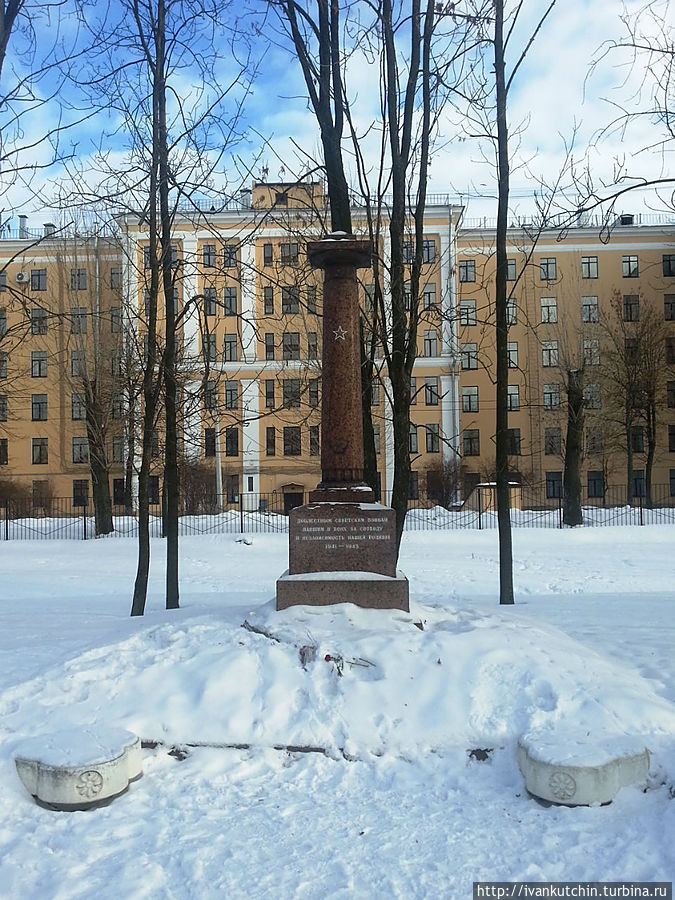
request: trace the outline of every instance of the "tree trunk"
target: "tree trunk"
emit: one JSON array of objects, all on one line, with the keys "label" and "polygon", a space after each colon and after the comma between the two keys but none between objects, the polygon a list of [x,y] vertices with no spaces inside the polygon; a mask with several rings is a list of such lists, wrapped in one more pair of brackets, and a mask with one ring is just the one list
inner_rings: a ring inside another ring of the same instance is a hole
[{"label": "tree trunk", "polygon": [[583,384],[580,372],[575,370],[567,372],[568,384],[567,398],[568,406],[568,415],[564,470],[563,523],[570,526],[575,526],[584,524],[581,501],[581,477],[580,472],[583,442],[584,408]]},{"label": "tree trunk", "polygon": [[363,475],[365,483],[373,489],[376,499],[380,500],[378,485],[377,468],[377,460],[372,419],[371,398],[372,400],[373,361],[366,346],[366,337],[362,317],[360,323],[361,364],[362,386],[362,416],[364,451],[364,466]]},{"label": "tree trunk", "polygon": [[656,401],[650,401],[646,412],[647,428],[646,426],[647,438],[647,453],[645,469],[645,480],[646,504],[648,508],[652,508],[653,504],[652,487],[652,476],[656,447]]},{"label": "tree trunk", "polygon": [[497,120],[498,198],[496,241],[496,409],[496,493],[498,520],[500,605],[514,604],[511,524],[510,519],[510,497],[508,471],[508,335],[507,312],[507,222],[509,195],[509,179],[508,136],[506,112],[507,92],[505,80],[505,68],[503,34],[503,0],[495,0],[495,33],[494,38]]},{"label": "tree trunk", "polygon": [[97,536],[108,534],[114,531],[108,467],[101,459],[101,454],[95,450],[92,454],[90,442],[90,469],[92,477],[92,487],[95,521],[95,532]]},{"label": "tree trunk", "polygon": [[632,437],[632,419],[628,414],[625,420],[626,456],[626,501],[629,506],[633,501],[633,460]]}]

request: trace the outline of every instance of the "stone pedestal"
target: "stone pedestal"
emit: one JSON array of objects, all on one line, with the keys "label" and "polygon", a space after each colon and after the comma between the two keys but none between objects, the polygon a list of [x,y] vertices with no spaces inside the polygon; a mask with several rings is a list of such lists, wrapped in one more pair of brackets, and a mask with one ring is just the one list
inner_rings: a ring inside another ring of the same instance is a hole
[{"label": "stone pedestal", "polygon": [[358,297],[356,271],[371,264],[371,244],[343,233],[335,233],[320,241],[307,244],[308,258],[312,267],[324,269],[321,450],[322,480],[310,497],[310,504],[291,510],[289,526],[289,569],[277,582],[277,610],[298,604],[321,605],[349,602],[365,607],[409,610],[408,581],[396,569],[395,511],[374,503],[372,489],[363,482],[363,440],[361,398],[361,368]]}]

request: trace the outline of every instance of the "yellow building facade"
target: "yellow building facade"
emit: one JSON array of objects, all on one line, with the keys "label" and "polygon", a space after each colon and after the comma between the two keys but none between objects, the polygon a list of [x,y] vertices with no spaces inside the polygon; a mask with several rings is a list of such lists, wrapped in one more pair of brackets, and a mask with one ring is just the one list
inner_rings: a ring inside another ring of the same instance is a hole
[{"label": "yellow building facade", "polygon": [[[321,338],[322,281],[307,263],[305,243],[326,232],[323,185],[255,184],[232,203],[179,213],[174,220],[174,305],[178,318],[181,454],[185,491],[199,497],[192,506],[290,509],[320,481]],[[77,504],[89,495],[87,431],[82,411],[83,377],[95,380],[107,409],[104,437],[116,512],[124,500],[124,475],[139,468],[140,402],[130,376],[143,358],[149,264],[147,226],[129,216],[118,219],[122,241],[60,239],[51,226],[33,233],[25,225],[0,241],[0,487],[29,494],[38,508],[42,497],[65,497]],[[675,224],[639,223],[625,216],[603,238],[588,224],[533,236],[520,226],[509,229],[509,415],[512,478],[535,491],[551,501],[561,493],[567,417],[566,386],[569,370],[583,370],[585,410],[582,474],[585,497],[597,501],[610,486],[626,484],[625,454],[615,416],[617,396],[609,397],[607,357],[611,353],[610,328],[630,330],[652,310],[659,322],[654,334],[665,344],[652,483],[675,497],[675,281]],[[413,499],[461,503],[478,484],[494,478],[494,233],[490,228],[462,226],[463,208],[431,195],[427,206],[416,363],[413,371],[410,445]],[[385,499],[394,479],[390,392],[384,360],[380,356],[371,405],[381,493]],[[644,477],[647,443],[637,416],[631,434],[636,497]],[[160,501],[162,426],[159,419],[150,500]],[[386,309],[388,237],[384,220],[378,249]],[[373,273],[359,271],[365,316],[372,304]],[[353,232],[366,234],[365,210],[353,209]],[[164,325],[161,310],[158,331],[160,342]]]}]

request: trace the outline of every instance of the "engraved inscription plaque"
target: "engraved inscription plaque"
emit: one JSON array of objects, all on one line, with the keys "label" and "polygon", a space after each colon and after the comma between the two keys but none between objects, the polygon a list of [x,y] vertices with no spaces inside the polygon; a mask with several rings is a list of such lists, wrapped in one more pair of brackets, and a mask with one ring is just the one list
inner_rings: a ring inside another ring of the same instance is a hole
[{"label": "engraved inscription plaque", "polygon": [[396,576],[395,517],[393,510],[381,506],[344,503],[323,503],[300,507],[291,511],[289,555],[289,574],[328,571],[368,571],[390,576]]}]

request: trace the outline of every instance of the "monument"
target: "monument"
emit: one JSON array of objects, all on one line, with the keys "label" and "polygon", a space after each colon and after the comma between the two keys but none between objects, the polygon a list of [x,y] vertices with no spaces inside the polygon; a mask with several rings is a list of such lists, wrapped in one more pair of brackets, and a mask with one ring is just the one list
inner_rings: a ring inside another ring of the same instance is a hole
[{"label": "monument", "polygon": [[408,580],[396,568],[395,511],[374,501],[373,490],[363,482],[363,438],[361,400],[361,362],[359,338],[359,313],[356,270],[371,266],[371,243],[337,231],[320,241],[308,242],[307,249],[310,265],[324,270],[323,303],[321,457],[322,479],[315,491],[310,492],[309,504],[291,510],[289,524],[289,569],[276,583],[276,604],[278,611],[294,605],[325,605],[346,602],[369,608],[409,610]]}]

